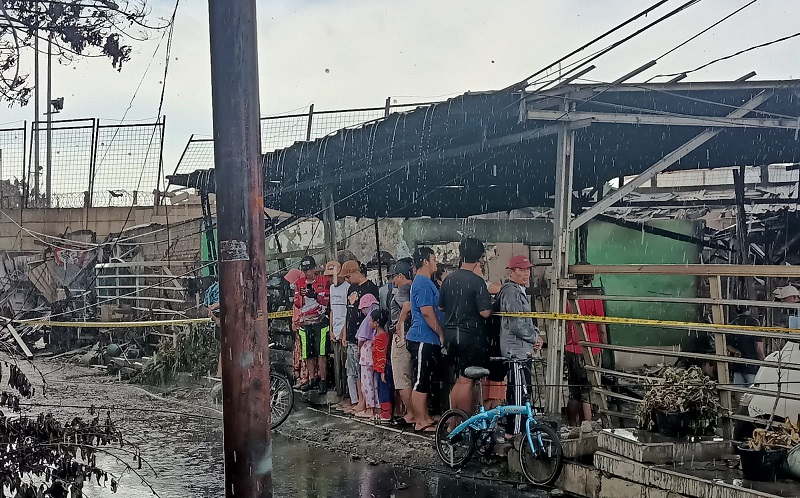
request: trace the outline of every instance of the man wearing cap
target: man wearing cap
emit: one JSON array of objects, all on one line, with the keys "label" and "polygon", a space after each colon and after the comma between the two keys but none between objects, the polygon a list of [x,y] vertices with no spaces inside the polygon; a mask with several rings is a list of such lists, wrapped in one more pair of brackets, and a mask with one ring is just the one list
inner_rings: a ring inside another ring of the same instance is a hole
[{"label": "man wearing cap", "polygon": [[465,369],[471,367],[485,367],[487,362],[487,341],[485,331],[485,319],[491,315],[492,309],[491,297],[484,279],[478,276],[476,271],[481,265],[480,261],[486,252],[482,242],[473,238],[466,238],[459,243],[460,268],[449,274],[441,284],[438,306],[445,314],[445,322],[443,328],[448,360],[455,369],[456,380],[450,394],[450,409],[460,409],[468,413],[473,413],[476,407],[474,391],[476,381],[464,376]]},{"label": "man wearing cap", "polygon": [[[568,320],[565,353],[565,362],[569,387],[569,400],[567,406],[567,419],[571,426],[580,426],[582,421],[592,420],[592,407],[590,397],[590,386],[586,370],[582,347],[579,343],[580,339],[578,329],[581,325]],[[602,301],[594,299],[578,299],[577,304],[580,309],[573,311],[569,301],[566,304],[566,313],[576,313],[587,316],[605,317]],[[605,324],[597,323],[582,323],[588,342],[607,344],[607,330]],[[582,277],[584,287],[590,287],[594,279],[594,275],[586,275]],[[596,357],[596,364],[600,364],[600,348],[592,348],[590,353]],[[582,261],[577,265],[588,265],[588,262]]]},{"label": "man wearing cap", "polygon": [[328,341],[330,326],[327,311],[330,299],[330,283],[328,277],[317,274],[317,264],[313,257],[307,256],[301,260],[300,269],[304,274],[295,283],[294,306],[300,309],[300,327],[298,332],[301,343],[302,358],[306,361],[309,382],[300,388],[304,391],[317,388],[321,394],[325,394],[327,390],[327,356],[329,348]]},{"label": "man wearing cap", "polygon": [[790,303],[798,303],[800,300],[800,293],[797,288],[791,285],[788,285],[783,287],[777,288],[774,292],[775,298],[783,302]]},{"label": "man wearing cap", "polygon": [[345,332],[342,336],[342,344],[346,346],[347,350],[346,364],[348,389],[352,406],[345,410],[356,413],[364,412],[367,408],[361,388],[360,373],[360,362],[357,336],[359,328],[365,317],[364,313],[359,308],[359,302],[364,295],[371,294],[377,299],[379,294],[379,289],[374,283],[367,279],[359,262],[354,260],[348,260],[342,266],[340,275],[349,285],[346,303],[347,308],[345,326]]},{"label": "man wearing cap", "polygon": [[[501,321],[500,338],[500,350],[502,355],[517,360],[528,360],[542,348],[543,340],[533,318],[523,317],[509,317],[503,316]],[[507,268],[509,272],[509,281],[504,284],[496,298],[500,304],[500,311],[505,313],[532,312],[532,305],[527,293],[530,282],[532,265],[527,256],[517,255],[510,258]],[[535,406],[539,401],[539,392],[534,400],[529,398],[532,375],[531,364],[509,363],[506,402],[513,405],[523,405],[527,397]],[[520,432],[522,427],[522,416],[508,416],[506,424],[506,436],[512,437]]]},{"label": "man wearing cap", "polygon": [[412,259],[401,259],[395,264],[392,281],[394,289],[391,295],[389,308],[390,314],[390,333],[392,338],[391,355],[391,363],[394,385],[405,408],[402,420],[398,418],[399,424],[404,426],[414,423],[414,416],[410,409],[413,383],[411,356],[407,348],[405,336],[410,326],[410,295],[413,276],[412,265]]},{"label": "man wearing cap", "polygon": [[345,328],[347,309],[347,297],[349,285],[341,275],[341,264],[337,261],[331,261],[326,264],[324,275],[333,281],[330,290],[330,338],[333,346],[335,390],[338,396],[343,396],[346,391],[346,375],[344,371],[346,360],[346,350],[341,341]]}]

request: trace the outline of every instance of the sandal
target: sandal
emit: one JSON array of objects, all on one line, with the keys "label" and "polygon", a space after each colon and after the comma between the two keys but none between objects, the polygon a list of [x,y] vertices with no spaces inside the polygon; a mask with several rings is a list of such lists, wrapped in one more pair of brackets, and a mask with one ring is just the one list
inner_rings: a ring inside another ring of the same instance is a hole
[{"label": "sandal", "polygon": [[365,410],[354,414],[355,417],[365,419],[370,419],[374,418],[374,414],[370,411]]},{"label": "sandal", "polygon": [[390,419],[392,425],[400,429],[404,429],[408,427],[413,424],[407,421],[406,421],[404,417],[397,417],[393,419]]}]

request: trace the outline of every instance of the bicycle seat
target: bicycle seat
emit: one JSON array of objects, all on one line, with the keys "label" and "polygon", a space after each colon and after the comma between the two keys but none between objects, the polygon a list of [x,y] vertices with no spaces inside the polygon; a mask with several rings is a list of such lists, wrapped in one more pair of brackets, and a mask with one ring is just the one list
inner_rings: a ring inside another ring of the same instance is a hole
[{"label": "bicycle seat", "polygon": [[489,370],[485,368],[472,366],[473,367],[467,367],[464,371],[463,376],[470,379],[476,380],[481,378],[486,377],[490,374]]}]

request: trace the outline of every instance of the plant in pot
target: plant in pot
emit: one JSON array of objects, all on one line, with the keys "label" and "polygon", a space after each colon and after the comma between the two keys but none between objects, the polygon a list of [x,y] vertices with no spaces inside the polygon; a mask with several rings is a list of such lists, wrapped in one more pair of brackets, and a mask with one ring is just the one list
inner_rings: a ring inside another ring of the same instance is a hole
[{"label": "plant in pot", "polygon": [[706,433],[716,425],[719,409],[719,401],[715,382],[705,375],[699,367],[681,368],[669,367],[663,370],[661,378],[648,382],[643,402],[639,408],[638,419],[639,427],[648,430],[656,430],[668,437],[682,437],[692,434],[698,435]]},{"label": "plant in pot", "polygon": [[[794,423],[788,420],[780,426],[755,429],[751,437],[742,445],[737,446],[737,452],[740,457],[740,465],[745,479],[759,481],[776,481],[779,470],[783,468],[789,475],[796,476],[800,475],[800,464],[797,460],[796,449],[800,444],[800,421]],[[795,456],[790,463],[786,458],[790,453]]]}]

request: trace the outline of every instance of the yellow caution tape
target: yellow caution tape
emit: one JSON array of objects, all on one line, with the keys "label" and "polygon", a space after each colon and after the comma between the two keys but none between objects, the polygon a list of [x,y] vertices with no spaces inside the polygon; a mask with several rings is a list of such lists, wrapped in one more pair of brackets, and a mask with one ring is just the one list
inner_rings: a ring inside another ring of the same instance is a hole
[{"label": "yellow caution tape", "polygon": [[696,328],[766,332],[793,333],[800,333],[800,330],[782,327],[751,326],[745,325],[719,324],[647,319],[611,317],[603,317],[575,314],[540,312],[500,312],[498,316],[521,318],[531,318],[555,320],[563,320],[593,323],[632,325],[662,327],[677,327],[689,329]]},{"label": "yellow caution tape", "polygon": [[[775,327],[717,324],[633,318],[609,317],[601,317],[575,314],[540,312],[501,312],[498,316],[517,318],[532,318],[550,320],[563,320],[581,322],[640,326],[671,327],[690,329],[696,328],[766,332],[791,333],[800,333],[800,330],[781,327]],[[82,328],[134,328],[200,324],[210,322],[210,318],[197,318],[193,319],[167,320],[124,322],[75,322],[40,320],[13,320],[13,324]],[[279,311],[267,314],[269,319],[290,318],[294,315],[292,311]]]}]

